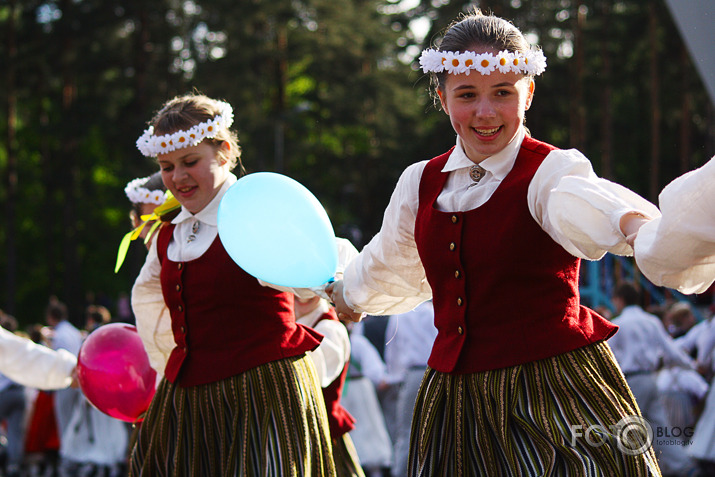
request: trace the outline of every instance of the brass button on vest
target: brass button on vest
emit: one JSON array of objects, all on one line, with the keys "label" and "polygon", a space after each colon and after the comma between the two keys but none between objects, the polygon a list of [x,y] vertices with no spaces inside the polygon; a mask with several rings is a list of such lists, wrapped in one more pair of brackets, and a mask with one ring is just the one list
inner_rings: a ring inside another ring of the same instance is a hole
[{"label": "brass button on vest", "polygon": [[456,270],[454,274],[455,278],[460,278],[461,274],[459,270]]},{"label": "brass button on vest", "polygon": [[457,332],[458,330],[458,334],[462,335],[464,331],[462,327],[460,326],[459,325]]},{"label": "brass button on vest", "polygon": [[457,223],[459,219],[456,215],[453,215],[451,218],[452,223]]},{"label": "brass button on vest", "polygon": [[463,302],[462,298],[460,297],[458,297],[457,300],[457,304],[458,306],[462,306]]},{"label": "brass button on vest", "polygon": [[452,243],[450,243],[449,247],[450,251],[454,251],[456,247],[456,245],[453,241]]}]

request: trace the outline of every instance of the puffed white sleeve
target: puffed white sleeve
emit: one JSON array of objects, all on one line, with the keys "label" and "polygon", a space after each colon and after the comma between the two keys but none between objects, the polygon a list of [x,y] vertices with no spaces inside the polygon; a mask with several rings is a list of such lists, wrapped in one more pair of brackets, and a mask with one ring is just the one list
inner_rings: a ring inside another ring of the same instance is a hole
[{"label": "puffed white sleeve", "polygon": [[161,265],[157,254],[156,247],[157,240],[153,240],[144,265],[141,270],[132,289],[132,306],[136,319],[137,330],[147,352],[151,366],[156,370],[159,375],[163,376],[166,363],[175,344],[171,326],[171,318],[163,297],[160,280]]},{"label": "puffed white sleeve", "polygon": [[555,150],[548,154],[534,176],[528,190],[528,203],[532,216],[551,237],[572,255],[589,260],[599,260],[608,252],[618,255],[632,255],[633,251],[620,229],[620,218],[628,212],[638,212],[652,218],[659,217],[660,213],[656,206],[629,189],[596,175],[589,160],[580,151],[572,150]]},{"label": "puffed white sleeve", "polygon": [[0,372],[13,381],[21,385],[45,390],[66,388],[71,384],[72,380],[71,374],[77,363],[77,358],[71,353],[64,349],[54,350],[17,335],[3,328],[0,328]]},{"label": "puffed white sleeve", "polygon": [[381,229],[346,268],[343,279],[345,300],[354,310],[374,315],[384,315],[404,313],[413,309],[421,303],[430,299],[432,295],[419,255],[415,241],[414,230],[419,198],[418,196],[420,179],[427,160],[410,166],[402,173],[385,211]]},{"label": "puffed white sleeve", "polygon": [[325,319],[320,321],[313,328],[324,336],[319,346],[314,350],[308,353],[313,360],[321,383],[321,387],[328,387],[341,373],[350,356],[350,339],[345,325],[338,321]]},{"label": "puffed white sleeve", "polygon": [[659,205],[663,216],[644,225],[639,231],[634,244],[636,262],[645,276],[656,285],[670,287],[685,293],[701,293],[708,289],[715,279],[715,156],[703,166],[676,179],[666,186],[659,196]]}]

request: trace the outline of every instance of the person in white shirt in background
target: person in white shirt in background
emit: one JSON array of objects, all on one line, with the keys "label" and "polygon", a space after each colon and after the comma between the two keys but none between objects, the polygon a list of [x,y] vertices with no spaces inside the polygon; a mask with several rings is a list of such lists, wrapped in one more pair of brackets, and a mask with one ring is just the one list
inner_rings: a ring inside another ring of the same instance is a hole
[{"label": "person in white shirt in background", "polygon": [[[698,420],[700,410],[709,387],[706,379],[695,370],[675,366],[673,367],[665,367],[658,372],[657,381],[658,388],[661,394],[669,421],[673,429],[674,438],[681,441],[684,447],[692,443],[693,431]],[[685,301],[681,301],[673,304],[667,309],[663,318],[663,324],[669,335],[675,339],[686,335],[697,323],[691,304]],[[683,349],[689,356],[694,357],[694,347]],[[676,347],[679,340],[675,340]]]},{"label": "person in white shirt in background", "polygon": [[692,443],[688,450],[689,454],[698,460],[708,475],[715,475],[715,391],[713,391],[713,385],[715,373],[715,321],[712,316],[697,324],[685,335],[675,342],[690,353],[695,352],[698,371],[710,383],[703,410],[695,427],[695,431],[692,437]]},{"label": "person in white shirt in background", "polygon": [[393,463],[391,469],[391,477],[403,477],[407,475],[409,444],[411,432],[412,416],[417,395],[437,332],[434,322],[434,308],[431,300],[421,304],[410,312],[390,316],[386,332],[385,357],[387,372],[399,386],[397,405],[396,434],[393,438]]},{"label": "person in white shirt in background", "polygon": [[661,469],[664,475],[689,475],[697,470],[698,464],[687,455],[682,446],[669,441],[673,439],[663,437],[670,435],[673,429],[668,419],[662,397],[659,392],[656,381],[657,373],[662,364],[695,370],[695,362],[672,341],[659,318],[644,311],[639,305],[641,296],[637,287],[632,282],[624,282],[616,286],[611,299],[615,309],[615,317],[611,322],[619,326],[618,332],[609,339],[609,344],[632,392],[643,417],[650,425],[654,433],[653,446]]},{"label": "person in white shirt in background", "polygon": [[[66,305],[52,296],[45,312],[46,322],[53,329],[50,342],[52,349],[57,350],[63,349],[75,356],[78,355],[83,339],[82,333],[68,321],[68,313]],[[82,398],[82,391],[76,387],[58,391],[54,394],[55,404],[55,414],[60,437],[66,429],[75,407]]]},{"label": "person in white shirt in background", "polygon": [[708,383],[697,371],[676,366],[663,368],[657,374],[657,386],[662,398],[668,420],[672,428],[671,435],[676,439],[681,441],[684,446],[691,445],[695,427],[699,417],[698,410],[709,389]]},{"label": "person in white shirt in background", "polygon": [[347,323],[351,346],[350,366],[342,400],[343,405],[349,413],[356,418],[355,427],[350,434],[355,445],[362,467],[368,477],[377,477],[382,476],[383,469],[390,468],[392,460],[392,444],[388,431],[381,406],[377,396],[376,388],[385,382],[387,374],[385,365],[377,349],[362,333],[360,324]]}]

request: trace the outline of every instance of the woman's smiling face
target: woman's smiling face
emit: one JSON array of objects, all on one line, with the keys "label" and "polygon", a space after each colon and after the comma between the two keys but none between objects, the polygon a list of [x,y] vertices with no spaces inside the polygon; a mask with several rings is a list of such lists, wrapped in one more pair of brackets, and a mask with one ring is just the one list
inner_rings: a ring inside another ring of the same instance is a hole
[{"label": "woman's smiling face", "polygon": [[[166,154],[160,154],[157,158],[161,169],[162,179],[167,188],[186,209],[195,214],[202,210],[216,195],[221,186],[228,176],[229,168],[227,161],[217,153],[216,147],[204,141],[198,145],[175,150]],[[226,142],[221,147],[227,147]]]},{"label": "woman's smiling face", "polygon": [[437,90],[443,108],[450,118],[451,124],[459,136],[466,155],[474,162],[478,163],[502,150],[516,135],[524,119],[525,111],[530,107],[534,89],[533,78],[520,74],[495,71],[488,75],[483,75],[476,71],[472,71],[468,74],[448,74],[443,86]]}]

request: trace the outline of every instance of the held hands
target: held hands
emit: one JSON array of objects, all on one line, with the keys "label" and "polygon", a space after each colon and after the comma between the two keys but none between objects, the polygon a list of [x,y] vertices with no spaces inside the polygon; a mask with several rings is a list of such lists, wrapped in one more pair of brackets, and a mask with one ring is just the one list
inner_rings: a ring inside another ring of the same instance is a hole
[{"label": "held hands", "polygon": [[364,315],[363,313],[353,311],[346,303],[343,294],[343,280],[338,280],[326,286],[325,291],[334,305],[338,315],[338,318],[342,321],[347,321],[360,322]]},{"label": "held hands", "polygon": [[622,233],[625,235],[627,244],[633,247],[640,227],[651,220],[651,218],[639,212],[628,212],[621,217],[619,225]]}]

